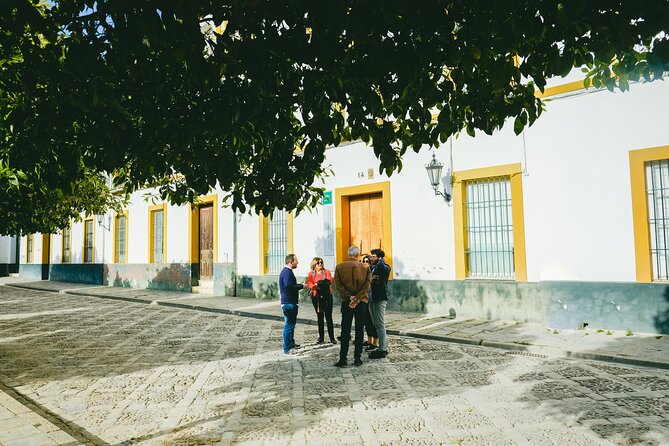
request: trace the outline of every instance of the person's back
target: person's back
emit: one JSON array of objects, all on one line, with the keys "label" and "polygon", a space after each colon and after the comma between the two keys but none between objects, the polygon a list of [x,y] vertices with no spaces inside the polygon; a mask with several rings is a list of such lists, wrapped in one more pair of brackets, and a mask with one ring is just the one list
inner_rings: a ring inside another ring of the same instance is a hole
[{"label": "person's back", "polygon": [[371,274],[369,268],[365,266],[354,258],[349,258],[336,266],[335,270],[334,281],[342,302],[347,301],[352,297],[355,297],[355,302],[368,302],[367,292],[371,278]]}]

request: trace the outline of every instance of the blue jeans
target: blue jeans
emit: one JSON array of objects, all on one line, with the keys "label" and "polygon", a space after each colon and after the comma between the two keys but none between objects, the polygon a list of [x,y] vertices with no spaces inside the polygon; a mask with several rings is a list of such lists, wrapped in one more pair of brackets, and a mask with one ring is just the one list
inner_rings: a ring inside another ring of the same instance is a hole
[{"label": "blue jeans", "polygon": [[340,360],[346,361],[348,353],[349,347],[351,328],[353,320],[355,321],[354,359],[359,359],[361,358],[365,319],[368,311],[368,304],[365,302],[359,302],[355,308],[350,308],[347,300],[341,304],[342,319],[341,328]]},{"label": "blue jeans", "polygon": [[282,304],[282,310],[284,317],[285,322],[283,332],[283,350],[285,354],[295,346],[294,336],[294,332],[296,324],[298,312],[298,305],[294,304]]}]

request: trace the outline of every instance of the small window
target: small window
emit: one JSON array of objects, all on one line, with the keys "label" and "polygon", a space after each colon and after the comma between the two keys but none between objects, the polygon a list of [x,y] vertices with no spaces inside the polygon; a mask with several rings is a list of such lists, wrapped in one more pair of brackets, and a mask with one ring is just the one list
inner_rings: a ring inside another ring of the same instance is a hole
[{"label": "small window", "polygon": [[84,220],[84,263],[93,263],[94,234],[93,219]]},{"label": "small window", "polygon": [[266,231],[265,250],[265,273],[270,274],[279,274],[285,263],[285,257],[288,253],[288,213],[284,210],[275,210],[271,217],[265,218]]},{"label": "small window", "polygon": [[648,223],[650,238],[650,249],[652,268],[652,281],[669,281],[669,160],[664,159],[645,163],[646,173],[646,189],[648,209]]},{"label": "small window", "polygon": [[164,208],[156,210],[151,210],[150,215],[151,242],[150,251],[150,263],[165,263],[164,234],[165,234],[164,221],[165,215]]},{"label": "small window", "polygon": [[33,263],[34,257],[34,234],[28,234],[27,237],[27,250],[26,263]]},{"label": "small window", "polygon": [[127,227],[127,216],[124,214],[119,214],[116,216],[114,237],[115,261],[117,263],[126,263]]},{"label": "small window", "polygon": [[62,250],[61,254],[62,263],[67,263],[71,262],[71,227],[68,226],[62,230]]}]

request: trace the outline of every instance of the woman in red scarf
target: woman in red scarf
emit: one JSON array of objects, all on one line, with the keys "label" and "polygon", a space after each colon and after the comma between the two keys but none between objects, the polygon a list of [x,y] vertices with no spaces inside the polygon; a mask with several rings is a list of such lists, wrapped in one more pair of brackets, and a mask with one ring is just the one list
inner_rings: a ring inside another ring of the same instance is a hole
[{"label": "woman in red scarf", "polygon": [[330,271],[325,269],[323,259],[319,257],[315,257],[311,262],[311,270],[308,275],[307,282],[307,286],[311,291],[312,303],[317,314],[319,337],[317,344],[322,344],[324,341],[324,318],[327,322],[328,335],[332,344],[336,344],[334,333],[332,314],[333,307],[332,286],[332,275]]}]

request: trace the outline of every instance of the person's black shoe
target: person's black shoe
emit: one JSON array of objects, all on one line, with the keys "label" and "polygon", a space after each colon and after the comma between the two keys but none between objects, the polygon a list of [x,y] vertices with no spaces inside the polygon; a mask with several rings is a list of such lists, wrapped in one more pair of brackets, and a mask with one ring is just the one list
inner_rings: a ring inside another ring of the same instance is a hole
[{"label": "person's black shoe", "polygon": [[339,367],[340,368],[348,366],[347,365],[347,361],[345,360],[341,360],[341,359],[336,363],[334,365],[335,367]]},{"label": "person's black shoe", "polygon": [[337,340],[331,339],[330,342],[332,344],[337,344]]},{"label": "person's black shoe", "polygon": [[377,350],[373,351],[368,355],[369,359],[381,359],[386,357],[388,353],[387,351],[386,351]]},{"label": "person's black shoe", "polygon": [[368,341],[364,341],[362,345],[364,346],[362,347],[366,347],[371,345],[373,345],[368,342]]},{"label": "person's black shoe", "polygon": [[354,360],[354,366],[361,366],[363,363],[361,359],[359,358],[358,358]]},{"label": "person's black shoe", "polygon": [[324,342],[324,340],[323,339],[319,339],[316,343],[317,344],[323,344]]},{"label": "person's black shoe", "polygon": [[378,349],[378,346],[372,345],[370,345],[365,348],[366,351],[370,352],[374,350]]}]

